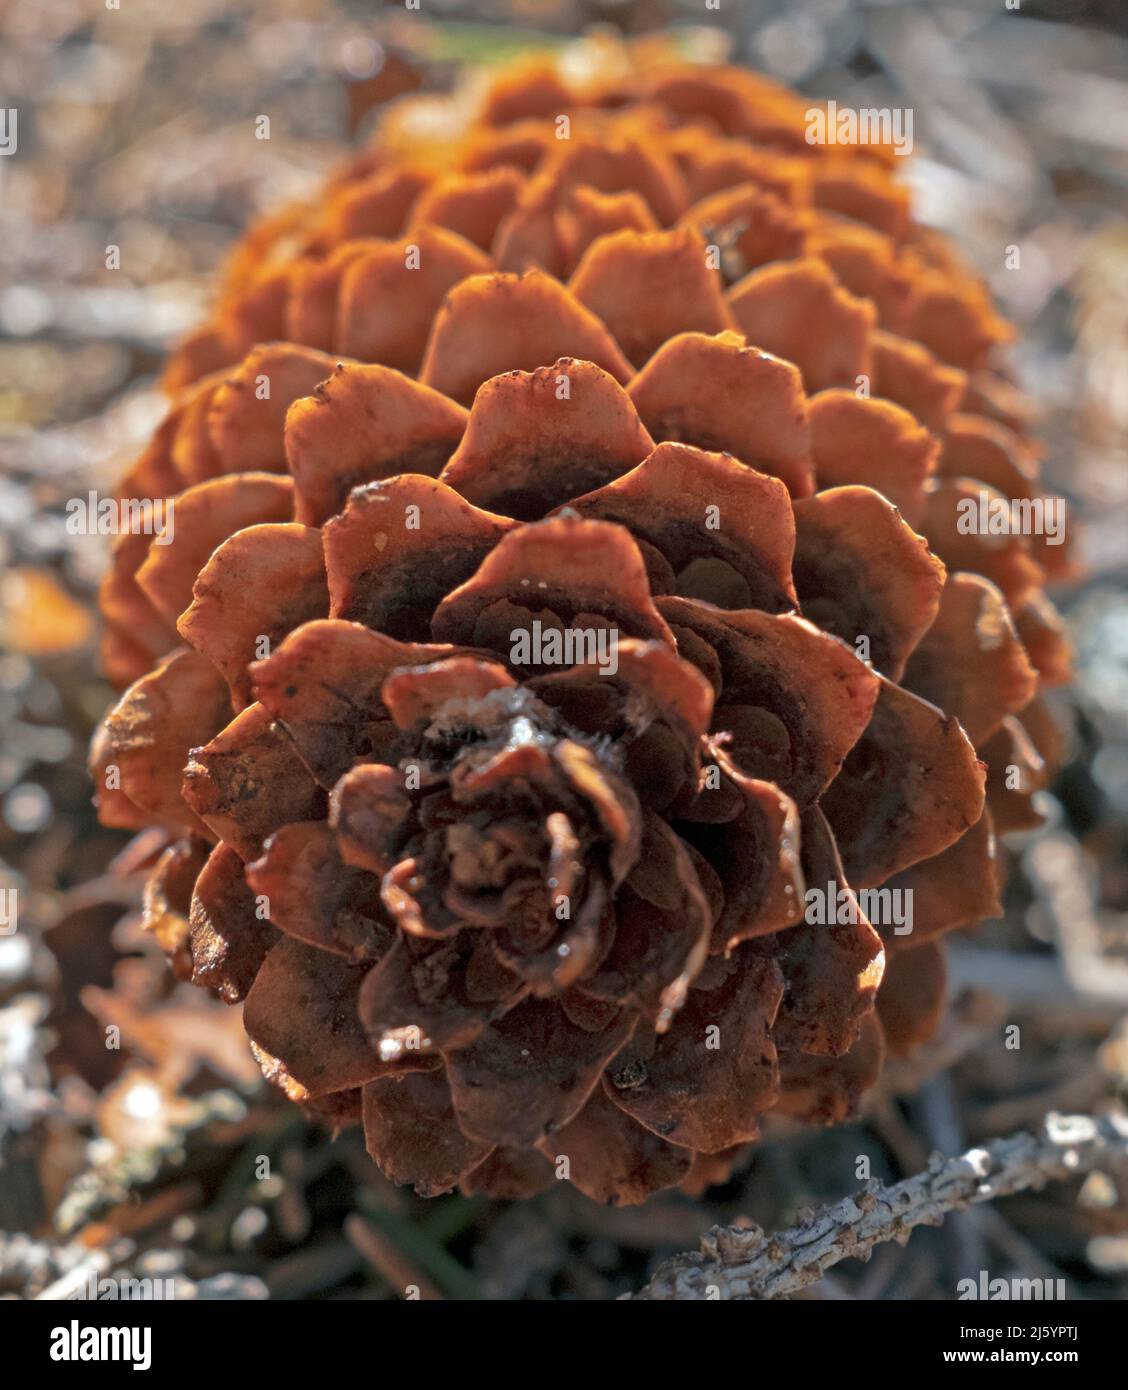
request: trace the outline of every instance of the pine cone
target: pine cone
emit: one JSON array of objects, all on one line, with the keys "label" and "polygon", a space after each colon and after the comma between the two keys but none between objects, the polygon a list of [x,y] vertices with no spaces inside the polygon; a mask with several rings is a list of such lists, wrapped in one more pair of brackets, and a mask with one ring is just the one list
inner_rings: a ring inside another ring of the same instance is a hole
[{"label": "pine cone", "polygon": [[[291,1096],[338,1122],[362,1117],[370,1154],[389,1176],[429,1195],[453,1188],[523,1196],[564,1175],[596,1200],[630,1203],[678,1183],[693,1191],[725,1174],[770,1109],[825,1123],[847,1118],[883,1063],[930,1034],[944,1001],[942,933],[999,913],[995,830],[1025,825],[1055,737],[1037,690],[1068,676],[1068,648],[1040,585],[1068,562],[1036,537],[961,535],[953,518],[963,495],[1040,496],[1022,400],[986,364],[1009,330],[945,244],[913,223],[887,151],[807,145],[804,102],[739,70],[627,62],[620,52],[583,91],[548,66],[507,71],[478,102],[409,98],[315,205],[276,216],[246,238],[215,317],[172,361],[173,409],[122,485],[123,496],[175,497],[173,534],[122,537],[103,590],[107,670],[126,690],[94,746],[100,812],[107,824],[167,831],[145,910],[177,973],[238,1003],[263,1071]],[[856,891],[912,890],[913,932],[868,921]],[[812,918],[809,903],[840,889],[838,920]]]}]

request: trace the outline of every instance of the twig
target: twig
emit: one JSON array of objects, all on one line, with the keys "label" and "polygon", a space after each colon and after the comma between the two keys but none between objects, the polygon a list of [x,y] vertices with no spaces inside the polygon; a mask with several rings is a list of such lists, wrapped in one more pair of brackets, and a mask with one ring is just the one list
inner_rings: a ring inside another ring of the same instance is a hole
[{"label": "twig", "polygon": [[185,1145],[198,1136],[213,1122],[240,1118],[245,1109],[245,1103],[231,1091],[221,1090],[207,1093],[195,1099],[184,1117],[153,1145],[117,1152],[109,1161],[86,1170],[70,1183],[55,1212],[55,1226],[61,1235],[69,1236],[107,1210],[129,1202],[139,1189],[156,1180],[165,1164]]},{"label": "twig", "polygon": [[1024,868],[1051,923],[1065,974],[1071,986],[1083,997],[1110,1003],[1121,1008],[1128,1002],[1128,967],[1103,949],[1101,924],[1097,909],[1093,869],[1075,837],[1061,830],[1036,835],[1024,854]]},{"label": "twig", "polygon": [[85,1260],[75,1265],[66,1273],[37,1295],[39,1300],[48,1301],[63,1301],[76,1297],[79,1291],[85,1289],[91,1277],[96,1278],[110,1268],[111,1260],[108,1252],[100,1250],[91,1252]]},{"label": "twig", "polygon": [[423,1228],[362,1192],[359,1196],[359,1202],[364,1214],[389,1241],[400,1248],[405,1257],[421,1268],[443,1295],[459,1301],[476,1301],[484,1298],[477,1277],[447,1250],[445,1246],[433,1240]]},{"label": "twig", "polygon": [[1039,1117],[1048,1113],[1074,1112],[1095,1107],[1110,1091],[1109,1080],[1095,1060],[1088,1061],[1071,1052],[1063,1057],[1060,1069],[1065,1075],[1055,1083],[1024,1095],[1006,1096],[981,1106],[965,1105],[965,1115],[970,1134],[975,1137],[1012,1130],[1036,1122]]},{"label": "twig", "polygon": [[[985,1205],[977,1214],[981,1219],[986,1236],[992,1246],[1010,1259],[1016,1269],[1043,1279],[1055,1280],[1064,1279],[1063,1270],[1028,1240],[998,1210]],[[1065,1279],[1067,1298],[1075,1299],[1079,1294],[1072,1280]]]},{"label": "twig", "polygon": [[278,1261],[265,1273],[270,1298],[284,1301],[305,1299],[328,1292],[357,1273],[363,1266],[363,1255],[346,1239],[342,1237],[297,1250],[291,1255]]},{"label": "twig", "polygon": [[904,1243],[917,1225],[940,1225],[946,1213],[984,1201],[1043,1186],[1047,1182],[1085,1173],[1097,1167],[1128,1164],[1128,1115],[1110,1114],[1101,1117],[1048,1115],[1037,1134],[1019,1133],[950,1158],[935,1153],[925,1171],[887,1188],[875,1179],[862,1191],[802,1220],[800,1224],[769,1237],[761,1228],[714,1227],[702,1237],[700,1253],[684,1253],[664,1262],[635,1299],[770,1299],[789,1295],[818,1280],[828,1268],[848,1257],[867,1259],[874,1246],[892,1238]]},{"label": "twig", "polygon": [[1075,1021],[1074,1026],[1091,1021],[1095,1027],[1106,1027],[1123,1014],[1127,997],[1108,987],[1099,994],[1088,990],[1089,978],[1083,991],[1076,978],[1070,978],[1060,956],[975,947],[956,943],[949,952],[949,987],[953,994],[964,988],[971,987],[1000,995],[1016,1007],[1059,1012]]},{"label": "twig", "polygon": [[390,1238],[357,1213],[352,1213],[345,1220],[343,1228],[347,1238],[397,1296],[403,1297],[409,1288],[416,1287],[420,1300],[442,1300],[443,1294],[407,1253]]},{"label": "twig", "polygon": [[910,1174],[927,1162],[930,1149],[928,1144],[915,1132],[897,1106],[889,1096],[878,1094],[870,1103],[866,1111],[866,1121],[888,1150],[901,1174]]},{"label": "twig", "polygon": [[998,994],[974,986],[967,982],[953,983],[951,973],[949,990],[954,1004],[935,1037],[916,1049],[909,1059],[888,1059],[879,1089],[890,1095],[914,1095],[934,1076],[955,1067],[989,1040],[998,1037],[1008,1014],[1007,1006]]},{"label": "twig", "polygon": [[[935,1077],[924,1087],[912,1107],[935,1149],[945,1153],[958,1152],[966,1148],[968,1141],[954,1102],[950,1074],[946,1073]],[[941,1237],[947,1256],[948,1270],[954,1281],[983,1267],[987,1258],[980,1210],[953,1213],[952,1219],[945,1224]],[[1047,1106],[1037,1113],[1039,1118],[1052,1110]]]}]

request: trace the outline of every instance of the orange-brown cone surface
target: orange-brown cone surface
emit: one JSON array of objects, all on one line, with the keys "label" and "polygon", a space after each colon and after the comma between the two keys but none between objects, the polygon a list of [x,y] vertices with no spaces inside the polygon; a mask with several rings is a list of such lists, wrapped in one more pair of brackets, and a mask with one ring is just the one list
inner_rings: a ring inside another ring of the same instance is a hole
[{"label": "orange-brown cone surface", "polygon": [[[390,1177],[429,1195],[461,1187],[516,1198],[566,1177],[595,1200],[626,1203],[722,1177],[771,1110],[825,1123],[849,1116],[883,1062],[929,1035],[943,1006],[942,933],[999,911],[994,825],[1027,825],[1050,758],[1039,687],[1068,677],[1068,649],[1040,585],[1066,568],[1063,552],[1025,537],[965,534],[955,521],[961,497],[1038,497],[1035,446],[1000,412],[991,356],[1010,331],[948,249],[913,222],[889,152],[807,144],[803,101],[744,72],[620,59],[580,89],[544,66],[503,72],[469,123],[439,139],[410,98],[320,200],[256,229],[235,258],[215,316],[172,360],[170,415],[122,485],[123,494],[175,498],[175,534],[121,540],[103,589],[107,670],[125,690],[93,749],[101,811],[110,824],[168,831],[150,919],[179,972],[237,1004],[263,1070],[293,1098],[364,1125],[370,1155]],[[863,892],[912,891],[912,932],[866,916]]]}]

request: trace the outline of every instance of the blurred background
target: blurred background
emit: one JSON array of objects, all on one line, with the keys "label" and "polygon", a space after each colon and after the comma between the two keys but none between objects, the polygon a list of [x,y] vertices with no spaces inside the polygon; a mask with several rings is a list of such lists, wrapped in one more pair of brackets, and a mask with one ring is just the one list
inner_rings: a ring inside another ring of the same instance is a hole
[{"label": "blurred background", "polygon": [[[18,109],[18,147],[0,166],[0,888],[19,889],[19,930],[0,936],[0,1295],[62,1297],[91,1271],[175,1276],[180,1298],[396,1298],[413,1282],[430,1298],[604,1299],[638,1287],[660,1257],[691,1247],[709,1225],[748,1216],[771,1230],[855,1189],[855,1155],[866,1151],[886,1182],[919,1171],[935,1148],[947,1153],[1035,1124],[1050,1110],[1095,1112],[1128,1089],[1128,82],[1128,15],[1122,0],[982,0],[870,3],[853,0],[692,0],[424,0],[422,17],[398,4],[295,0],[0,0],[0,107]],[[333,1140],[268,1092],[247,1052],[237,1013],[172,980],[136,921],[142,886],[126,836],[95,824],[84,747],[111,694],[96,672],[94,597],[107,542],[66,532],[65,500],[111,489],[166,407],[155,381],[165,348],[202,316],[215,266],[249,219],[316,184],[347,142],[363,138],[381,103],[409,89],[448,85],[457,65],[572,36],[594,22],[637,33],[668,24],[713,27],[709,41],[803,91],[851,105],[912,105],[918,217],[952,232],[1019,328],[1012,364],[1038,411],[1049,485],[1068,497],[1086,578],[1062,595],[1079,657],[1076,684],[1056,701],[1071,753],[1044,805],[1045,828],[1015,840],[1006,915],[953,943],[950,1011],[939,1038],[913,1062],[892,1067],[856,1125],[828,1132],[770,1126],[751,1167],[698,1203],[674,1194],[622,1212],[599,1208],[570,1188],[515,1206],[452,1195],[427,1204],[381,1180],[356,1133]],[[951,1299],[964,1275],[1064,1278],[1070,1298],[1128,1297],[1128,1195],[1110,1174],[1098,1174],[979,1208],[878,1250],[869,1266],[844,1261],[805,1298]],[[1021,1026],[1022,1050],[1006,1049],[1003,1028]],[[253,138],[257,115],[270,115],[271,140]],[[1005,269],[1009,245],[1021,247],[1021,272]],[[256,1156],[266,1153],[273,1176],[256,1181]],[[106,1027],[120,1029],[121,1048],[106,1049]]]}]

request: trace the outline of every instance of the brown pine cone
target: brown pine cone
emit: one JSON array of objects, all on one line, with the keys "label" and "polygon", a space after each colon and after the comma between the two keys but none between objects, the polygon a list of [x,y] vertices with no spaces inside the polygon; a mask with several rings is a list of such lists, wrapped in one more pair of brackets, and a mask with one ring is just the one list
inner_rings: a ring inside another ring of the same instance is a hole
[{"label": "brown pine cone", "polygon": [[[886,152],[807,145],[802,102],[744,72],[640,63],[576,91],[554,69],[518,68],[493,83],[470,118],[465,100],[406,101],[316,206],[287,212],[252,233],[235,258],[218,316],[174,358],[171,414],[123,483],[122,495],[175,498],[172,533],[121,538],[103,590],[107,669],[126,689],[93,749],[103,820],[168,830],[146,915],[180,975],[243,1005],[245,1026],[268,1077],[332,1121],[363,1117],[369,1151],[387,1175],[430,1195],[453,1187],[517,1197],[565,1176],[596,1200],[625,1203],[722,1177],[769,1110],[829,1123],[849,1116],[883,1062],[930,1034],[944,1002],[943,933],[999,912],[995,829],[1025,825],[1054,738],[1037,690],[1068,675],[1068,648],[1040,585],[1067,561],[1037,537],[963,535],[954,520],[962,496],[1038,497],[1036,454],[1014,395],[986,364],[1009,330],[944,244],[914,224]],[[912,932],[866,920],[855,890],[909,891]],[[831,921],[810,910],[829,885],[841,896]]]}]

